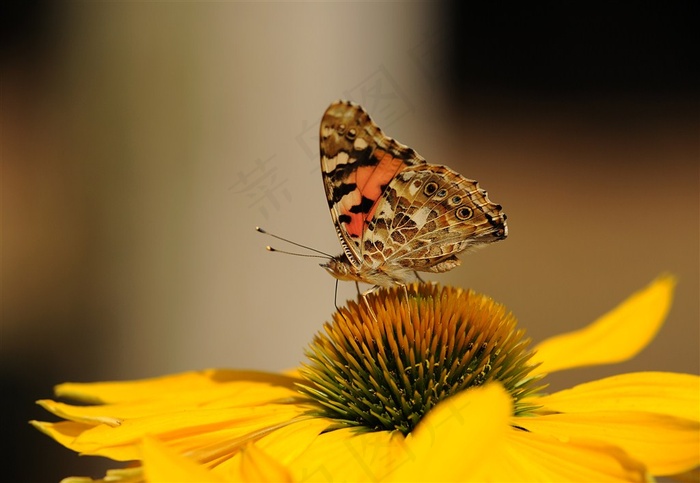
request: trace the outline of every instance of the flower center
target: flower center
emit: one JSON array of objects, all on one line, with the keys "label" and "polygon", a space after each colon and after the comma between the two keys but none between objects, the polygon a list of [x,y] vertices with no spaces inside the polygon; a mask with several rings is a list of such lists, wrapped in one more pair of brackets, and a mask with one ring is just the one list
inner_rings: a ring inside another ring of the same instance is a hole
[{"label": "flower center", "polygon": [[431,408],[444,399],[461,391],[493,381],[499,381],[513,397],[516,415],[531,409],[518,401],[542,387],[535,384],[540,378],[528,376],[534,365],[528,362],[533,353],[528,348],[530,340],[524,338],[524,331],[515,329],[516,319],[505,308],[488,297],[470,291],[428,284],[415,284],[406,288],[382,289],[335,312],[333,322],[324,324],[324,331],[317,334],[306,352],[308,359],[301,371],[307,383],[299,385],[299,390],[313,400],[315,414],[335,421],[334,429],[351,426],[370,431],[395,430],[408,434]]}]

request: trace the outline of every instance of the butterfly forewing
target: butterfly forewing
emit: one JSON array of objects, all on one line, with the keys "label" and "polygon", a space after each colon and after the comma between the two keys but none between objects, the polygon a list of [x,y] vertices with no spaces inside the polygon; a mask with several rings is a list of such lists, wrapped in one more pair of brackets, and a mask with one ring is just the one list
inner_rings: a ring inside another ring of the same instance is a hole
[{"label": "butterfly forewing", "polygon": [[387,186],[396,175],[406,167],[426,162],[412,150],[387,137],[360,106],[346,101],[337,101],[326,110],[320,126],[320,147],[322,176],[332,218],[344,249],[351,261],[358,265],[362,264],[362,237],[368,220],[372,218],[377,204]]}]

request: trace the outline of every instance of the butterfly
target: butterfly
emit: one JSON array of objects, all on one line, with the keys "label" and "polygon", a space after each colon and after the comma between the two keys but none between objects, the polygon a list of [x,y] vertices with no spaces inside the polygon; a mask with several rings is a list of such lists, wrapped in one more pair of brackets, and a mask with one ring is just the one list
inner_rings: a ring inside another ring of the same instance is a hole
[{"label": "butterfly", "polygon": [[506,238],[508,232],[505,215],[500,205],[491,202],[476,181],[468,179],[447,167],[430,164],[414,150],[385,135],[360,105],[342,100],[331,103],[320,122],[320,153],[322,178],[331,215],[343,252],[321,265],[336,279],[374,284],[373,290],[381,286],[403,285],[419,277],[418,272],[446,272],[460,265],[458,255],[467,250]]}]

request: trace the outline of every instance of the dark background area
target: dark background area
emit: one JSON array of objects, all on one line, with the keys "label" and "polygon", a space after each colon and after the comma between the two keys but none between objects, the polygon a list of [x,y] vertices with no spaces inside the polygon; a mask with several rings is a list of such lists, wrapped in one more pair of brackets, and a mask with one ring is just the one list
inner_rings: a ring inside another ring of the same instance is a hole
[{"label": "dark background area", "polygon": [[467,4],[456,1],[447,4],[444,10],[445,25],[450,34],[450,41],[446,47],[450,98],[470,96],[475,92],[493,96],[515,96],[534,99],[567,100],[589,99],[599,101],[636,98],[643,101],[667,98],[682,98],[698,92],[698,7],[696,2],[553,2],[516,3],[472,2]]}]

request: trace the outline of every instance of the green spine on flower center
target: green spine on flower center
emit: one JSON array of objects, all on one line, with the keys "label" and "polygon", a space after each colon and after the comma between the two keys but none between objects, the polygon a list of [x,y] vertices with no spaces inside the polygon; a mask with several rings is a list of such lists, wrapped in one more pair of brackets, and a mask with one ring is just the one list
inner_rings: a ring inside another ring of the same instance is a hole
[{"label": "green spine on flower center", "polygon": [[301,371],[307,383],[299,384],[299,391],[312,399],[313,414],[336,421],[335,428],[351,426],[370,431],[395,430],[408,434],[431,408],[444,399],[461,391],[493,381],[499,381],[513,397],[516,416],[533,409],[519,401],[543,387],[536,383],[540,378],[528,375],[534,366],[528,362],[533,352],[528,349],[531,340],[524,338],[524,331],[516,329],[516,319],[505,308],[488,297],[469,291],[429,284],[415,284],[408,287],[408,304],[404,288],[383,289],[369,295],[358,303],[352,302],[334,314],[333,322],[324,324],[324,331],[317,334],[306,352],[308,359]]}]

